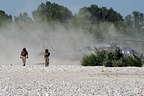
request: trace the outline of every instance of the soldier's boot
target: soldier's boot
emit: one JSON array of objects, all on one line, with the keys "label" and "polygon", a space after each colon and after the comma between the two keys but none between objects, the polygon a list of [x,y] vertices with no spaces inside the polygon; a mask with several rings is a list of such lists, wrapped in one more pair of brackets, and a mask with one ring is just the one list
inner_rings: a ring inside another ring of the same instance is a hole
[{"label": "soldier's boot", "polygon": [[47,64],[46,62],[45,67],[49,66],[48,62]]}]

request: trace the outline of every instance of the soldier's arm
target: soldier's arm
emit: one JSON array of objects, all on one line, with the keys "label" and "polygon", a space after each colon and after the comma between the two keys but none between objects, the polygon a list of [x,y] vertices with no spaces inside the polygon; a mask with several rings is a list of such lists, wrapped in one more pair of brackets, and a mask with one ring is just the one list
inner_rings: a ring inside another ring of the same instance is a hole
[{"label": "soldier's arm", "polygon": [[28,51],[27,53],[27,59],[28,57]]},{"label": "soldier's arm", "polygon": [[22,58],[21,53],[20,54],[20,58]]}]

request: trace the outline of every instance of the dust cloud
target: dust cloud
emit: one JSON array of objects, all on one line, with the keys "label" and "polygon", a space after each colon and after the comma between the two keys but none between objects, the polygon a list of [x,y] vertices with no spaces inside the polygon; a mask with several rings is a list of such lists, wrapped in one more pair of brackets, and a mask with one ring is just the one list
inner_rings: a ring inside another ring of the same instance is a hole
[{"label": "dust cloud", "polygon": [[[43,58],[43,54],[45,49],[48,48],[51,54],[50,58],[51,60],[50,62],[54,64],[64,63],[65,60],[69,60],[72,61],[77,60],[79,61],[86,52],[87,51],[91,51],[91,50],[96,44],[105,43],[109,43],[112,41],[119,41],[117,42],[122,44],[126,44],[134,45],[129,41],[121,40],[127,38],[122,35],[123,34],[117,32],[113,24],[108,22],[104,22],[99,24],[99,26],[95,26],[95,29],[99,29],[101,33],[100,33],[103,38],[99,40],[95,34],[97,33],[91,33],[88,31],[81,28],[76,28],[76,29],[68,27],[66,27],[60,24],[55,24],[54,26],[43,24],[28,25],[26,24],[19,24],[19,26],[14,24],[11,24],[0,29],[0,54],[1,52],[0,59],[0,64],[21,64],[20,54],[21,50],[25,47],[28,51],[29,52],[29,56],[28,63],[31,64],[36,64],[44,62]],[[121,41],[117,39],[120,37]],[[68,61],[67,63],[72,63]],[[131,43],[127,43],[128,42],[129,42]],[[135,44],[137,47],[136,43]]]},{"label": "dust cloud", "polygon": [[0,64],[21,64],[20,55],[21,50],[25,47],[28,51],[29,52],[29,56],[28,63],[33,63],[31,64],[44,62],[43,57],[43,53],[46,48],[48,48],[49,49],[51,54],[50,58],[64,59],[69,56],[73,55],[74,56],[73,52],[76,50],[79,50],[84,47],[88,45],[90,45],[91,42],[94,41],[93,36],[90,34],[85,34],[82,29],[77,29],[75,30],[71,29],[67,29],[63,26],[59,24],[56,24],[55,27],[52,27],[48,25],[40,25],[40,24],[32,26],[24,25],[17,26],[14,24],[12,24],[10,25],[0,29],[0,54],[1,52],[0,59]]}]

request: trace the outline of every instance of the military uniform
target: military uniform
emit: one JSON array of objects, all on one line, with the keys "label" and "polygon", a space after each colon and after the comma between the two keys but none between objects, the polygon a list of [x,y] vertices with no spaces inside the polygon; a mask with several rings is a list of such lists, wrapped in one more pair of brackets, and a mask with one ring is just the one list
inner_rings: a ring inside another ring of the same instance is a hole
[{"label": "military uniform", "polygon": [[26,49],[27,48],[23,48],[22,52],[21,50],[21,54],[20,58],[22,59],[23,65],[24,67],[26,63],[26,58],[28,58],[28,53]]},{"label": "military uniform", "polygon": [[44,58],[45,62],[45,66],[49,66],[49,59],[50,53],[48,49],[45,49]]}]

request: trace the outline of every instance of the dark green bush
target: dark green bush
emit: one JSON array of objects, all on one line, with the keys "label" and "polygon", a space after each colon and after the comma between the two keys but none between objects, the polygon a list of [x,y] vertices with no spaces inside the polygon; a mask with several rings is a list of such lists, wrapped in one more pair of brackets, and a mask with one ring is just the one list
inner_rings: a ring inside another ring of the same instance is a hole
[{"label": "dark green bush", "polygon": [[103,65],[103,61],[107,58],[106,57],[107,52],[105,51],[96,50],[95,52],[94,52],[97,58],[96,58],[98,65],[102,65],[101,66]]},{"label": "dark green bush", "polygon": [[86,66],[97,66],[96,61],[97,61],[96,58],[97,58],[95,54],[90,54],[92,55],[86,55],[82,58],[81,62],[81,65]]},{"label": "dark green bush", "polygon": [[112,51],[105,51],[95,50],[94,53],[90,54],[91,55],[86,55],[82,58],[81,63],[81,65],[86,66],[99,66],[114,67],[119,67],[130,66],[134,66],[141,67],[143,64],[143,62],[140,57],[137,56],[133,54],[132,56],[128,55],[129,56],[123,56],[123,55],[120,50]]},{"label": "dark green bush", "polygon": [[131,56],[125,56],[125,58],[123,60],[125,66],[132,66],[141,67],[143,65],[143,61],[141,60],[142,59],[135,55]]},{"label": "dark green bush", "polygon": [[124,65],[121,59],[117,60],[113,60],[112,63],[112,67],[123,67]]},{"label": "dark green bush", "polygon": [[106,59],[103,61],[103,65],[106,67],[112,67],[112,61],[108,59]]},{"label": "dark green bush", "polygon": [[105,58],[105,51],[100,51],[98,50],[93,53],[89,55],[85,55],[82,59],[81,61],[81,65],[86,66],[102,66],[102,64]]}]

